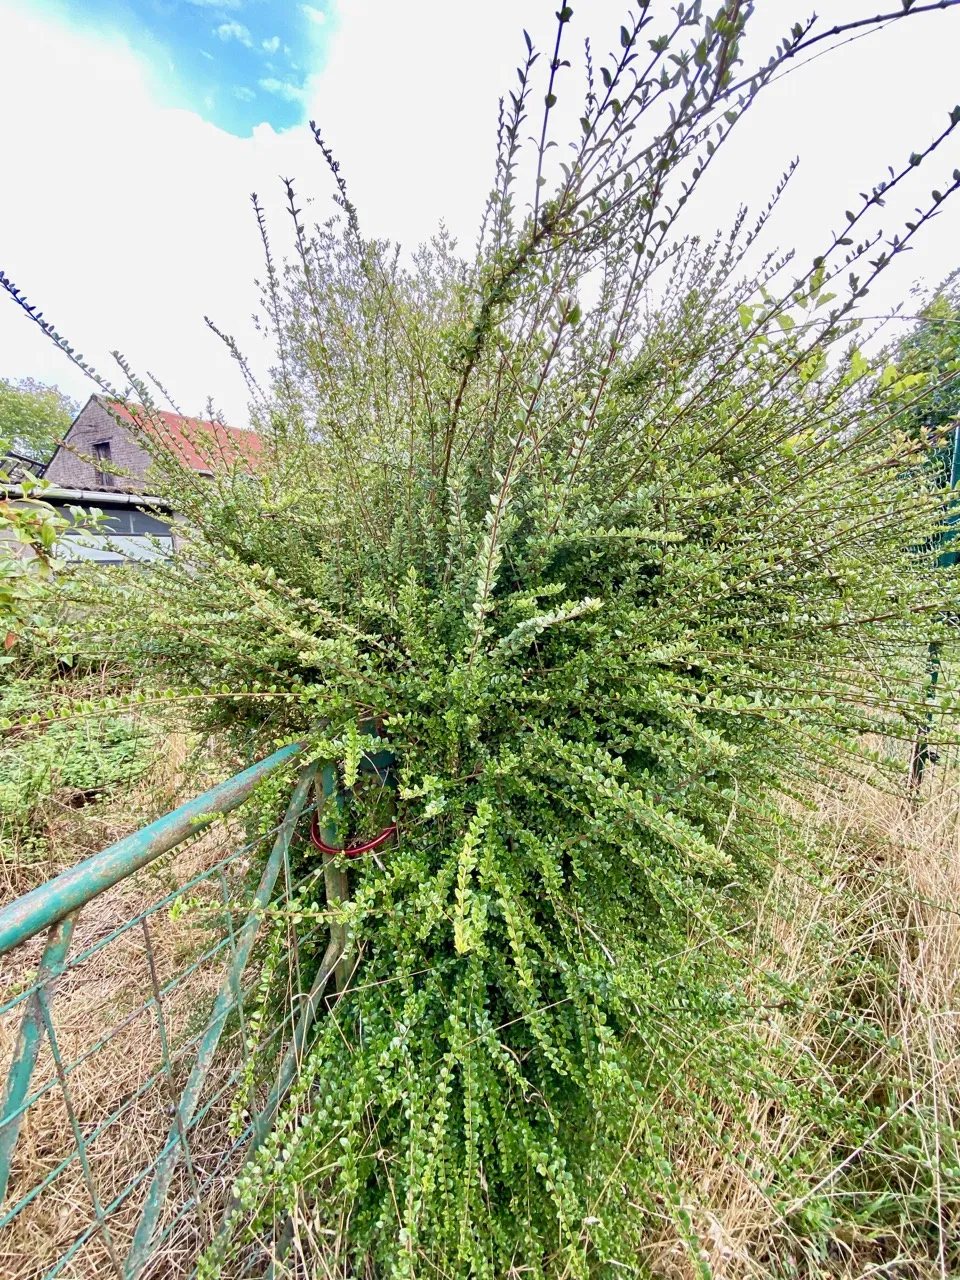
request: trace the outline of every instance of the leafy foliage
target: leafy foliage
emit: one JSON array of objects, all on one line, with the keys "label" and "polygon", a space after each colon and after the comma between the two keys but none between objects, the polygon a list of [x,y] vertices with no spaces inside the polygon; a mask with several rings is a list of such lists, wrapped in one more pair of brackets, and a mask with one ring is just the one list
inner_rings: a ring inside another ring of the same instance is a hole
[{"label": "leafy foliage", "polygon": [[906,401],[904,418],[909,427],[916,429],[935,429],[944,439],[935,456],[943,485],[950,485],[954,442],[950,434],[956,431],[960,417],[960,285],[955,271],[924,302],[914,329],[898,344],[895,353],[896,361],[885,376],[897,379]]},{"label": "leafy foliage", "polygon": [[916,327],[898,347],[898,373],[901,378],[917,379],[922,375],[928,379],[928,393],[914,409],[915,418],[927,426],[948,427],[954,425],[960,412],[960,272],[953,272],[923,304]]},{"label": "leafy foliage", "polygon": [[[63,802],[86,803],[138,779],[150,762],[151,735],[128,718],[108,714],[60,720],[23,728],[0,743],[0,855],[13,866],[46,853],[46,823],[55,797]],[[6,723],[51,708],[54,686],[49,671],[42,669],[27,673],[8,670],[0,685],[0,714]]]},{"label": "leafy foliage", "polygon": [[15,382],[0,378],[0,437],[10,442],[10,447],[21,456],[43,463],[49,461],[77,413],[78,405],[57,387],[46,386],[29,377]]},{"label": "leafy foliage", "polygon": [[[856,303],[945,197],[882,247],[863,225],[960,121],[861,200],[820,258],[799,273],[788,258],[755,256],[767,214],[709,242],[683,236],[684,209],[736,123],[780,66],[822,38],[801,23],[759,69],[740,65],[749,6],[677,9],[662,32],[645,4],[602,66],[589,51],[581,134],[554,167],[550,131],[567,61],[559,55],[572,10],[561,7],[525,207],[518,200],[538,56],[529,40],[517,87],[501,113],[497,173],[474,259],[466,261],[443,233],[406,262],[389,244],[366,240],[330,151],[343,218],[308,230],[288,182],[294,255],[278,266],[255,198],[266,256],[262,314],[278,350],[271,389],[260,390],[243,359],[267,461],[255,475],[224,465],[207,485],[156,449],[159,488],[190,525],[172,563],[81,580],[73,614],[85,646],[120,655],[181,696],[201,728],[255,731],[265,740],[304,735],[350,786],[362,751],[391,748],[400,768],[397,847],[355,865],[352,898],[335,912],[359,957],[357,975],[317,1034],[273,1134],[242,1176],[229,1251],[291,1211],[309,1225],[301,1246],[357,1275],[589,1276],[633,1268],[645,1221],[668,1216],[704,1269],[684,1189],[668,1154],[668,1134],[679,1124],[716,1128],[712,1098],[743,1115],[748,1096],[782,1100],[785,1074],[741,1032],[743,1014],[786,984],[752,972],[735,934],[756,888],[765,883],[787,824],[778,802],[827,765],[862,771],[873,759],[858,743],[865,732],[907,736],[919,708],[921,652],[932,635],[949,638],[955,574],[918,553],[944,526],[943,496],[922,465],[936,428],[903,429],[903,385],[886,379],[856,345]],[[277,1002],[288,981],[277,945],[270,947]],[[668,1092],[683,1097],[684,1115],[662,1106]]]},{"label": "leafy foliage", "polygon": [[[0,501],[0,628],[4,636],[4,654],[0,656],[0,665],[13,660],[7,652],[23,630],[42,625],[43,603],[54,571],[57,566],[56,542],[67,523],[51,506],[34,494],[42,494],[45,485],[26,475],[18,481],[22,497],[19,501],[8,497]],[[9,481],[8,473],[0,469],[0,488]]]}]

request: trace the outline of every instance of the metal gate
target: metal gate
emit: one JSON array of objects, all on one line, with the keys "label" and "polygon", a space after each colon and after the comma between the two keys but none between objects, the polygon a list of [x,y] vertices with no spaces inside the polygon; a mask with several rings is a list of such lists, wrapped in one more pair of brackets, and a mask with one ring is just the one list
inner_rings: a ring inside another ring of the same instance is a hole
[{"label": "metal gate", "polygon": [[[0,1022],[9,1062],[0,1118],[0,1273],[12,1280],[115,1275],[121,1279],[194,1274],[198,1257],[220,1232],[236,1171],[269,1132],[331,978],[344,963],[345,931],[336,921],[336,904],[349,894],[341,858],[303,858],[304,814],[315,807],[312,794],[334,795],[336,771],[313,763],[300,768],[284,818],[274,828],[224,853],[226,819],[268,775],[291,764],[304,747],[299,743],[283,749],[0,909]],[[257,1008],[266,966],[288,994],[279,1013],[274,1000],[268,1017]],[[282,1248],[282,1241],[264,1241],[265,1260]],[[337,831],[323,821],[322,836],[332,846]]]}]

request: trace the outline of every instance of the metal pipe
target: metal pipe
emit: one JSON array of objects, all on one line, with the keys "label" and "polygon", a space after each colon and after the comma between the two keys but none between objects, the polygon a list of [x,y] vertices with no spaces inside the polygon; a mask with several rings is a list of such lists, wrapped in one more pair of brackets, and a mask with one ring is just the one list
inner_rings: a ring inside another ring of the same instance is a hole
[{"label": "metal pipe", "polygon": [[[346,958],[347,936],[343,923],[332,920],[329,927],[329,941],[309,993],[302,1000],[299,1019],[295,1023],[291,1042],[280,1063],[276,1079],[265,1105],[252,1124],[248,1150],[252,1154],[263,1144],[270,1132],[281,1103],[300,1068],[310,1031],[331,977],[339,976]],[[349,898],[349,877],[344,869],[335,868],[332,857],[324,856],[324,876],[327,904],[333,908]],[[328,764],[320,770],[315,782],[319,810],[323,810],[326,801],[334,797],[338,810],[342,807],[343,797],[337,786],[336,766]],[[233,1216],[239,1209],[239,1196],[234,1185],[215,1243],[221,1247],[226,1245]],[[325,839],[332,845],[337,839],[336,822],[328,812],[322,828]],[[348,966],[344,986],[349,977]]]},{"label": "metal pipe", "polygon": [[220,815],[236,809],[249,795],[261,779],[299,754],[305,745],[301,742],[287,746],[126,838],[110,846],[0,909],[0,956],[84,905],[96,896],[174,847],[187,837],[205,828]]}]

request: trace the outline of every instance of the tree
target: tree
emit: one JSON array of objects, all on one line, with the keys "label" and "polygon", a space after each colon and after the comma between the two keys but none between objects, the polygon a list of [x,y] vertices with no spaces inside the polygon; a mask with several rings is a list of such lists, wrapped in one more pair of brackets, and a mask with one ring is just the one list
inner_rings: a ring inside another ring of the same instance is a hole
[{"label": "tree", "polygon": [[[56,543],[67,522],[36,494],[43,494],[44,485],[27,477],[20,481],[24,494],[20,501],[0,500],[0,642],[3,646],[0,663],[8,661],[6,653],[23,633],[41,623],[44,604],[52,584],[52,576],[59,563],[56,558]],[[0,468],[0,490],[9,482],[8,474]]]},{"label": "tree", "polygon": [[29,377],[14,382],[0,378],[0,440],[7,441],[7,446],[26,458],[42,463],[49,461],[68,429],[78,410],[77,404],[56,386],[47,386]]},{"label": "tree", "polygon": [[[66,522],[35,494],[42,493],[44,486],[31,483],[28,476],[17,481],[24,489],[22,501],[0,500],[0,640],[8,650],[20,635],[36,623],[56,565],[55,542]],[[38,463],[48,462],[77,412],[77,405],[57,387],[48,387],[28,377],[15,382],[0,379],[0,456],[9,450]],[[0,469],[0,488],[11,481],[7,472]]]},{"label": "tree", "polygon": [[953,435],[960,419],[960,268],[949,275],[923,303],[915,327],[898,345],[894,353],[897,377],[907,393],[904,418],[910,430],[925,430],[934,434],[936,443],[936,456],[945,484],[950,483],[954,445]]},{"label": "tree", "polygon": [[[960,480],[960,268],[949,275],[923,303],[915,327],[894,349],[895,362],[888,367],[887,377],[895,377],[903,392],[902,419],[905,431],[928,440],[930,450],[924,463],[933,483],[949,493],[946,524],[927,545],[943,567],[956,562],[958,515],[956,486]],[[919,790],[928,763],[938,758],[931,748],[930,737],[934,721],[934,702],[943,674],[941,644],[934,639],[928,646],[928,689],[931,702],[920,718],[911,756],[910,785]]]}]

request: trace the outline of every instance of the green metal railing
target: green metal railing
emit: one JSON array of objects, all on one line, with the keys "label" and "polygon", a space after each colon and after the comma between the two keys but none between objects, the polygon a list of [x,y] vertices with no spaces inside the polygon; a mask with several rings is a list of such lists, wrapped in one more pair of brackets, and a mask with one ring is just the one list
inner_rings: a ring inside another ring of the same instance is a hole
[{"label": "green metal railing", "polygon": [[[337,786],[334,767],[302,766],[284,818],[275,828],[224,855],[205,849],[201,866],[190,871],[158,862],[165,853],[188,858],[194,837],[243,803],[263,778],[294,760],[303,746],[289,746],[0,909],[0,1050],[10,1057],[0,1115],[0,1275],[21,1280],[113,1275],[123,1280],[194,1274],[198,1257],[219,1231],[233,1179],[244,1159],[268,1134],[333,976],[342,987],[347,941],[334,909],[350,892],[341,858],[316,855],[296,863],[299,819],[312,807],[311,792],[332,797]],[[278,948],[288,993],[284,1010],[252,1028],[250,1011],[260,977],[244,975],[266,932],[264,921],[285,932]],[[327,898],[325,911],[301,914],[281,910],[305,891]],[[264,1265],[282,1251],[282,1222],[278,1241],[264,1241]],[[238,1123],[234,1102],[240,1089],[250,1091]],[[335,845],[336,827],[324,818],[321,836]],[[271,845],[254,890],[249,875]]]}]

